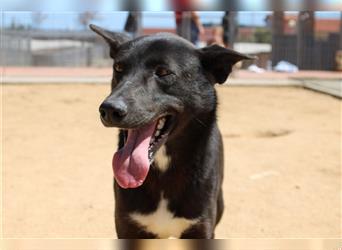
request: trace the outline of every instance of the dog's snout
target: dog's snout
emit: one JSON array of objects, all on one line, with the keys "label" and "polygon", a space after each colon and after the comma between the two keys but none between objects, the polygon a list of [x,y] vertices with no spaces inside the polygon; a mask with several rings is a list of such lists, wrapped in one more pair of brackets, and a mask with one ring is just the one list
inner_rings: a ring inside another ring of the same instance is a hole
[{"label": "dog's snout", "polygon": [[122,100],[118,99],[119,100],[109,101],[104,101],[100,106],[99,110],[101,117],[104,121],[110,125],[118,121],[119,121],[127,115],[127,106]]}]

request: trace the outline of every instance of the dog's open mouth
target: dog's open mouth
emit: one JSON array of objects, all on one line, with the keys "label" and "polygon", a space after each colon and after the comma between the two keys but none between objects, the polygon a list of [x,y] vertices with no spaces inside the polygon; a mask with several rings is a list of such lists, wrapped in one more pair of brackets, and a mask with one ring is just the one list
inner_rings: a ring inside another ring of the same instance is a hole
[{"label": "dog's open mouth", "polygon": [[124,188],[135,188],[142,185],[148,173],[150,165],[154,160],[154,156],[157,151],[166,141],[168,136],[171,131],[174,124],[174,117],[171,115],[167,115],[139,128],[128,130],[127,136],[124,147],[115,153],[113,159],[113,169],[115,178],[120,186]]}]

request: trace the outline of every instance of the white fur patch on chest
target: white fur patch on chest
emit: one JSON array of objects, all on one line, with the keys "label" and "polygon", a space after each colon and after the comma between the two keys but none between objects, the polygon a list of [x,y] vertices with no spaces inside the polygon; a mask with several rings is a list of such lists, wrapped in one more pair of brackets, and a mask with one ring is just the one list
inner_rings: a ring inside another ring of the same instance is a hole
[{"label": "white fur patch on chest", "polygon": [[168,210],[167,205],[168,203],[166,199],[162,198],[156,211],[150,214],[146,215],[141,214],[137,213],[134,213],[130,215],[133,220],[142,226],[144,226],[147,231],[156,234],[160,238],[168,238],[172,237],[175,238],[179,238],[183,232],[198,221],[197,219],[191,220],[179,217],[176,217]]}]

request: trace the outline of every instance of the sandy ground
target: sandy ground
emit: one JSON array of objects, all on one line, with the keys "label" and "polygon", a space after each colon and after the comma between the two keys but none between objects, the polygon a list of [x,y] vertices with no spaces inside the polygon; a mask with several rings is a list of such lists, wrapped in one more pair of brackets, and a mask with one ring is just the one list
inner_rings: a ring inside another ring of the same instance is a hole
[{"label": "sandy ground", "polygon": [[[229,87],[219,87],[219,123],[225,142],[225,176],[224,189],[226,208],[223,219],[215,232],[218,238],[237,237],[341,237],[341,113],[341,100],[299,88]],[[4,85],[3,90],[3,214],[3,237],[114,237],[112,178],[111,159],[116,146],[116,130],[102,127],[98,117],[98,105],[109,92],[109,87],[101,85]]]}]

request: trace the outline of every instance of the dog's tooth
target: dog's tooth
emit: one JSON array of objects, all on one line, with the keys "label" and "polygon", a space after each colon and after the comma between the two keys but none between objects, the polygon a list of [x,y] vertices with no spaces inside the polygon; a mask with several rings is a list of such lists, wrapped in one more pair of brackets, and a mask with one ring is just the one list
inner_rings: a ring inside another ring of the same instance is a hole
[{"label": "dog's tooth", "polygon": [[162,129],[164,125],[164,124],[165,123],[160,121],[158,124],[157,128],[160,129]]},{"label": "dog's tooth", "polygon": [[159,136],[160,132],[160,130],[158,130],[155,132],[155,136]]},{"label": "dog's tooth", "polygon": [[163,125],[165,124],[166,120],[165,118],[162,119],[158,122]]}]

